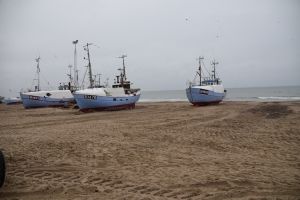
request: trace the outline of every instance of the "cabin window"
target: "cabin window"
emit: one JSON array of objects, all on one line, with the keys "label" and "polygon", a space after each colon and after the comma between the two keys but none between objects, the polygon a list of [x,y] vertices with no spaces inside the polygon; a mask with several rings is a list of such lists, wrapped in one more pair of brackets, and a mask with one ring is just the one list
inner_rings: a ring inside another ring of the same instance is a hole
[{"label": "cabin window", "polygon": [[113,101],[116,101],[116,98],[113,98]]}]

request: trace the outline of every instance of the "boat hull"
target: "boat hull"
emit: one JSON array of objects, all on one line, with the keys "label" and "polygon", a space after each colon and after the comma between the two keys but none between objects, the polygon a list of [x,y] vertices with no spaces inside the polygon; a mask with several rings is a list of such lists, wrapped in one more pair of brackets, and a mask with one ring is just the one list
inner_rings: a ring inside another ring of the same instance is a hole
[{"label": "boat hull", "polygon": [[131,108],[135,108],[135,103],[139,100],[140,96],[140,94],[124,96],[100,96],[96,95],[76,94],[76,91],[74,95],[74,96],[77,103],[81,111],[86,112],[84,111],[95,110],[103,110],[116,109]]},{"label": "boat hull", "polygon": [[[61,107],[68,104],[73,101],[74,101],[74,98],[71,92],[67,90],[59,90],[55,91],[41,91],[37,92],[21,93],[20,94],[25,109],[32,108],[53,107]],[[52,94],[50,95],[52,96],[47,96],[48,93]]]},{"label": "boat hull", "polygon": [[22,100],[17,98],[11,98],[9,99],[4,99],[5,104],[7,105],[22,104]]},{"label": "boat hull", "polygon": [[222,88],[218,88],[218,91],[214,91],[215,88],[212,86],[206,87],[208,86],[201,87],[197,86],[199,87],[191,87],[186,89],[186,94],[188,99],[194,106],[201,105],[217,104],[219,103],[226,97],[227,93],[224,89],[222,86]]}]

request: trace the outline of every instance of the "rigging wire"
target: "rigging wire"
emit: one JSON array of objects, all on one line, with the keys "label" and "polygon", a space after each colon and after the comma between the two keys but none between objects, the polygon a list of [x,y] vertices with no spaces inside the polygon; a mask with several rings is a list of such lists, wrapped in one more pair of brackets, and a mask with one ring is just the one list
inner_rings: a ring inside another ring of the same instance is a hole
[{"label": "rigging wire", "polygon": [[47,63],[42,59],[40,59],[43,63],[47,65],[52,67],[61,68],[61,69],[66,67],[61,67],[57,66]]},{"label": "rigging wire", "polygon": [[[201,61],[209,76],[210,78],[210,73],[205,66],[204,62],[202,61]],[[203,72],[203,74],[204,74],[204,73]]]},{"label": "rigging wire", "polygon": [[103,49],[107,51],[109,51],[118,55],[119,55],[119,53],[106,49],[102,47],[100,47],[94,44],[90,44],[93,45],[99,48]]},{"label": "rigging wire", "polygon": [[9,91],[14,93],[18,93],[20,92],[13,91],[9,89]]},{"label": "rigging wire", "polygon": [[37,75],[36,73],[32,82],[32,84],[30,88],[31,90],[33,88],[34,80],[36,80],[36,75]]},{"label": "rigging wire", "polygon": [[97,52],[107,56],[115,58],[116,57],[108,54],[107,54],[94,50],[90,49],[90,51],[95,52]]},{"label": "rigging wire", "polygon": [[216,72],[218,79],[219,77],[219,76],[216,70],[215,69],[215,74]]},{"label": "rigging wire", "polygon": [[[77,67],[78,71],[78,74],[77,74],[79,77],[79,71],[81,71],[84,66],[83,63],[84,60],[82,60],[81,65],[80,65],[78,69]],[[82,80],[80,78],[77,79]],[[79,83],[79,82],[78,81],[78,83]]]},{"label": "rigging wire", "polygon": [[118,53],[114,51],[109,50],[102,47],[100,47],[94,44],[90,44],[92,45],[98,47],[96,48],[101,48],[102,49],[113,53],[116,54],[116,56],[113,56],[115,55],[104,53],[99,51],[93,50],[95,49],[90,49],[90,51],[94,51],[102,54],[110,57],[117,58],[115,57],[118,56],[119,58],[120,53]]},{"label": "rigging wire", "polygon": [[100,47],[101,48],[107,51],[109,51],[118,55],[121,54],[116,52]]},{"label": "rigging wire", "polygon": [[[52,90],[54,88],[48,83],[50,82],[46,80],[41,71],[39,73],[41,74],[45,82],[49,84],[47,85],[49,85]],[[35,74],[34,79],[33,78],[32,84],[30,88],[31,89],[32,89],[34,84],[34,80],[37,80],[36,79],[37,74]]]},{"label": "rigging wire", "polygon": [[201,69],[202,78],[205,80],[204,71]]},{"label": "rigging wire", "polygon": [[[47,83],[47,82],[42,73],[40,72],[42,76],[46,83]],[[48,81],[48,85],[49,85],[52,90],[53,88],[49,83]]]},{"label": "rigging wire", "polygon": [[26,80],[25,81],[24,86],[26,86],[29,80],[30,75],[31,76],[33,69],[34,71],[35,66],[33,67],[32,68],[32,69],[29,74]]},{"label": "rigging wire", "polygon": [[86,71],[82,81],[82,86],[83,88],[83,83],[87,72],[88,68],[86,68]]}]

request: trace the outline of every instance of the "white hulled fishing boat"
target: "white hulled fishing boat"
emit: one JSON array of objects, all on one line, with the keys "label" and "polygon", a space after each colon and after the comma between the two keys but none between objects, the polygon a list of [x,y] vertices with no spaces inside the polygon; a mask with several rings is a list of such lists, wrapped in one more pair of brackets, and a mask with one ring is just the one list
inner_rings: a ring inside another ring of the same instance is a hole
[{"label": "white hulled fishing boat", "polygon": [[[186,94],[189,101],[194,105],[200,105],[217,104],[223,100],[226,96],[227,92],[224,88],[220,79],[220,78],[216,77],[216,71],[215,66],[219,63],[214,61],[211,64],[213,65],[213,69],[211,75],[209,72],[208,77],[203,76],[204,74],[201,67],[202,60],[204,59],[203,57],[199,57],[199,67],[197,72],[193,81],[187,81],[187,83]],[[199,77],[199,81],[197,81],[197,77]]]}]

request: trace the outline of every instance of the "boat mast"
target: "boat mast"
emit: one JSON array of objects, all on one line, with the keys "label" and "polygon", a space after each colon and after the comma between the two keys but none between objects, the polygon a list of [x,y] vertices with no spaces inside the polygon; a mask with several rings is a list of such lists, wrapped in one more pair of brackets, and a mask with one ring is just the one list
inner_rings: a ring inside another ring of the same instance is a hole
[{"label": "boat mast", "polygon": [[70,69],[70,74],[66,74],[69,76],[69,81],[71,85],[72,81],[71,69],[73,66],[69,64],[69,66],[68,66]]},{"label": "boat mast", "polygon": [[39,65],[40,55],[36,60],[36,61],[38,64],[37,63],[37,68],[38,82],[38,86],[37,90],[40,91],[40,70]]},{"label": "boat mast", "polygon": [[211,65],[213,65],[213,71],[212,71],[214,75],[213,79],[215,80],[216,79],[215,70],[215,65],[220,64],[217,62],[214,61],[216,60],[212,61]]},{"label": "boat mast", "polygon": [[88,63],[89,70],[89,74],[90,84],[90,88],[93,88],[94,87],[93,82],[92,73],[90,59],[89,50],[88,46],[92,44],[90,43],[91,44],[87,43],[87,45],[83,47],[87,47],[83,49],[86,50],[88,55],[88,59],[89,65]]},{"label": "boat mast", "polygon": [[195,60],[199,60],[199,71],[197,73],[199,74],[200,80],[199,86],[201,86],[201,65],[202,59],[204,59],[203,55],[202,58],[200,55],[198,59]]},{"label": "boat mast", "polygon": [[100,78],[101,74],[97,74],[99,77],[98,81],[99,83],[99,89],[100,87]]},{"label": "boat mast", "polygon": [[74,82],[75,90],[77,90],[79,85],[78,84],[78,76],[77,72],[78,74],[77,65],[77,56],[76,45],[78,42],[78,40],[74,41],[71,43],[75,44],[74,57]]},{"label": "boat mast", "polygon": [[128,56],[127,55],[123,55],[120,57],[118,57],[123,59],[123,77],[120,78],[123,78],[124,77],[126,81],[127,77],[126,79],[125,67],[124,58]]}]

